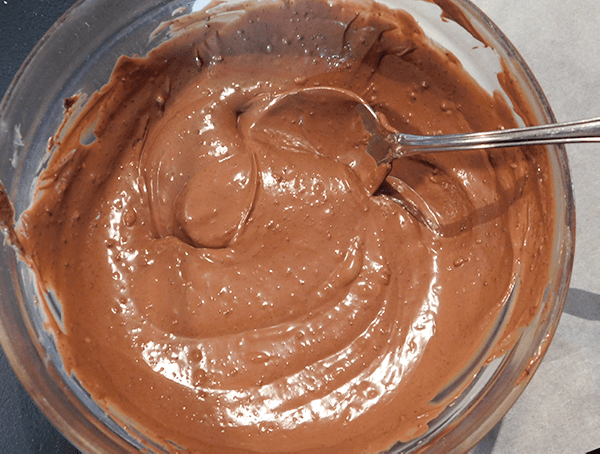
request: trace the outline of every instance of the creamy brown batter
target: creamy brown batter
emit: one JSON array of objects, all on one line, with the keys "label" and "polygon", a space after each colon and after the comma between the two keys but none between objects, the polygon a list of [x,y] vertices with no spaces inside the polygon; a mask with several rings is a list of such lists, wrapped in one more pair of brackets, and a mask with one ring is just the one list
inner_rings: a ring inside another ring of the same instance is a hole
[{"label": "creamy brown batter", "polygon": [[[474,131],[517,126],[511,110],[500,96],[490,95],[471,79],[452,55],[433,46],[409,15],[373,5],[301,0],[235,8],[225,21],[204,12],[175,22],[179,34],[143,58],[121,57],[109,82],[54,140],[52,160],[41,178],[37,199],[20,220],[17,236],[44,289],[53,291],[62,306],[62,326],[54,327],[65,363],[98,403],[167,447],[198,452],[373,452],[419,436],[470,380],[476,367],[511,344],[519,328],[533,318],[545,287],[554,217],[544,154],[536,148],[442,154],[399,160],[381,189],[372,185],[378,169],[364,150],[368,136],[356,114],[317,104],[313,110],[284,108],[280,115],[261,115],[271,95],[313,86],[341,87],[361,95],[399,131],[428,134]],[[498,321],[515,284],[520,288],[507,316]]]}]

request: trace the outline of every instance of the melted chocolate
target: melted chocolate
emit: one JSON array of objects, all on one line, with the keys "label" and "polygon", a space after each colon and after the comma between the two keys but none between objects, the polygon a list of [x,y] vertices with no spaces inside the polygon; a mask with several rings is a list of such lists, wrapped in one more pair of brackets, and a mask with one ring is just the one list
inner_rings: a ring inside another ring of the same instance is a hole
[{"label": "melted chocolate", "polygon": [[[54,326],[64,363],[101,406],[134,422],[136,428],[157,441],[197,452],[373,452],[425,433],[429,422],[459,395],[481,363],[511,345],[519,328],[531,320],[545,288],[553,226],[546,157],[536,148],[438,154],[399,160],[381,189],[371,186],[377,168],[365,151],[367,135],[358,118],[326,105],[317,111],[289,108],[277,116],[261,117],[262,102],[279,93],[317,85],[345,88],[363,97],[399,131],[427,134],[475,131],[517,126],[510,109],[500,96],[490,95],[471,79],[452,55],[435,47],[407,13],[346,2],[294,1],[234,8],[226,20],[202,12],[174,22],[177,35],[142,58],[121,57],[108,84],[90,98],[71,126],[54,139],[56,149],[40,180],[38,196],[16,229],[25,254],[38,272],[42,289],[53,291],[63,306],[63,327]],[[504,310],[518,281],[518,296]]]}]

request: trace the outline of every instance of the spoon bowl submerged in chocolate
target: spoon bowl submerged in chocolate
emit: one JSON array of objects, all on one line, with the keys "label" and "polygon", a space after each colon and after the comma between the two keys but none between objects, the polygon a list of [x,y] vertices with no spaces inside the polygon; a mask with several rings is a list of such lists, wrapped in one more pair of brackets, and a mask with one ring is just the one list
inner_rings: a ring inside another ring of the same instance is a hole
[{"label": "spoon bowl submerged in chocolate", "polygon": [[532,145],[558,144],[600,141],[600,117],[576,121],[529,127],[470,133],[435,135],[418,135],[401,133],[390,126],[384,114],[376,112],[368,103],[357,94],[345,89],[332,87],[311,87],[281,94],[271,99],[264,114],[271,115],[287,107],[303,108],[311,116],[315,110],[310,107],[314,105],[328,105],[348,111],[350,106],[355,109],[355,114],[359,116],[366,131],[371,135],[366,150],[376,161],[378,165],[388,164],[397,159],[417,154],[450,151],[459,151]]}]

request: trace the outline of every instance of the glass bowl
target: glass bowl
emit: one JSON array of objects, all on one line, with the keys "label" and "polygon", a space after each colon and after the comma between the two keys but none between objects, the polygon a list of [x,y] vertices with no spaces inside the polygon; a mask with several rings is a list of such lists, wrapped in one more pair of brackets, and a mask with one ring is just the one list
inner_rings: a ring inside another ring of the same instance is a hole
[{"label": "glass bowl", "polygon": [[[82,0],[71,8],[51,29],[37,45],[11,84],[0,105],[0,180],[5,186],[18,217],[31,203],[36,179],[48,157],[47,143],[62,122],[64,100],[76,93],[90,94],[107,82],[116,61],[120,55],[144,54],[168,37],[165,33],[153,34],[158,25],[176,15],[200,9],[205,2],[144,0],[135,2],[116,2],[108,0]],[[451,406],[432,422],[424,436],[394,447],[393,452],[465,452],[475,445],[506,413],[529,382],[545,353],[556,329],[566,298],[573,260],[575,215],[567,157],[563,146],[548,146],[553,180],[556,220],[551,273],[536,319],[522,331],[513,347],[481,368],[470,385]],[[71,442],[84,452],[136,451],[142,449],[159,452],[164,449],[147,439],[132,426],[104,412],[75,380],[66,374],[52,336],[47,330],[33,274],[10,247],[5,245],[0,252],[0,342],[16,374],[42,411]],[[415,17],[428,36],[457,56],[467,70],[484,88],[502,90],[497,74],[505,68],[517,82],[516,87],[529,105],[528,122],[541,124],[555,122],[550,106],[526,64],[503,34],[480,10],[467,0],[442,1],[445,13],[434,3],[417,0],[387,0],[388,6],[404,8]]]}]

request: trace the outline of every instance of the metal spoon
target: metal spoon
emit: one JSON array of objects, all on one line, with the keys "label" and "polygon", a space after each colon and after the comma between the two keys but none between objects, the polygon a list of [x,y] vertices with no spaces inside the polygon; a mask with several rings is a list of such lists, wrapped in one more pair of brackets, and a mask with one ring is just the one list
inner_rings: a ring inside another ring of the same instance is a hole
[{"label": "metal spoon", "polygon": [[393,132],[386,124],[385,119],[381,117],[359,96],[348,90],[330,87],[312,87],[281,94],[272,99],[270,105],[273,106],[292,101],[298,103],[298,98],[302,98],[304,103],[311,102],[324,104],[331,103],[351,103],[361,117],[365,129],[372,135],[366,151],[374,158],[378,165],[389,163],[398,158],[424,153],[532,145],[558,144],[582,142],[600,142],[600,118],[596,118],[564,123],[485,132],[428,136],[415,135]]}]

